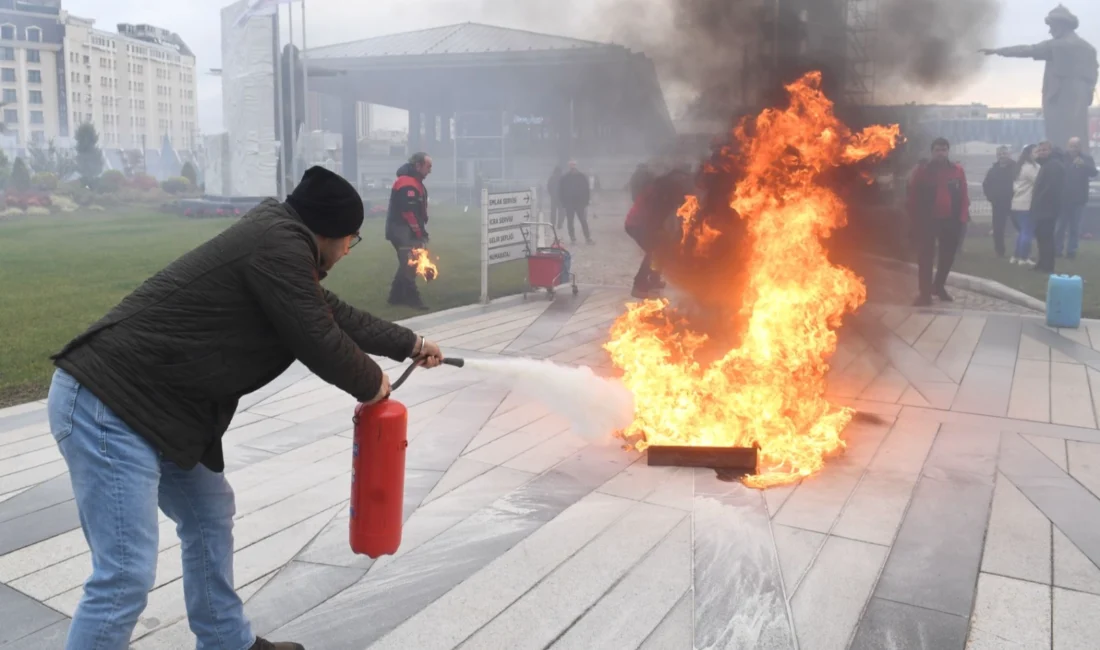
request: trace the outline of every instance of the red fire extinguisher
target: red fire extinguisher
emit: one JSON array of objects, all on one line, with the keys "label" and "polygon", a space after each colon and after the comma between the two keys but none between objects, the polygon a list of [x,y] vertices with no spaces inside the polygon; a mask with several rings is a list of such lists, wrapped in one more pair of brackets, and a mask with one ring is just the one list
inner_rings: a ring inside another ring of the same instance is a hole
[{"label": "red fire extinguisher", "polygon": [[[350,544],[353,552],[375,558],[396,553],[400,545],[403,521],[403,502],[408,412],[403,404],[388,397],[374,404],[359,404],[356,408],[354,419],[353,463],[350,510]],[[399,387],[417,366],[412,364],[391,387],[391,392]],[[457,358],[446,358],[442,363],[461,368],[465,360]]]}]

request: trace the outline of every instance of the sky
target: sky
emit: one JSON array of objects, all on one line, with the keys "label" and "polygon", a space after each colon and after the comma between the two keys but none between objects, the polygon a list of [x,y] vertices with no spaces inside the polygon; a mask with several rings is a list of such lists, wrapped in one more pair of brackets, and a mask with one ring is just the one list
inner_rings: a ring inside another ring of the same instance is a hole
[{"label": "sky", "polygon": [[[309,47],[352,41],[373,36],[471,21],[577,37],[603,40],[608,35],[598,16],[601,1],[633,2],[643,7],[654,0],[574,0],[579,11],[566,10],[566,0],[372,0],[368,2],[349,2],[345,0],[306,0],[307,43]],[[192,0],[168,3],[139,0],[63,0],[62,6],[74,15],[95,19],[98,28],[114,31],[117,22],[148,23],[177,32],[197,55],[199,72],[199,113],[201,129],[208,134],[222,131],[221,80],[205,72],[221,65],[220,12],[228,0]],[[925,103],[981,103],[1009,107],[1039,106],[1043,63],[1027,60],[990,58],[963,87],[906,98]],[[1057,4],[1056,0],[1002,0],[1000,20],[991,46],[1037,43],[1049,36],[1043,18]],[[1100,3],[1095,0],[1062,0],[1081,19],[1080,35],[1100,48]],[[402,128],[398,113],[383,114],[379,128]],[[300,30],[295,39],[300,46],[302,37]]]}]

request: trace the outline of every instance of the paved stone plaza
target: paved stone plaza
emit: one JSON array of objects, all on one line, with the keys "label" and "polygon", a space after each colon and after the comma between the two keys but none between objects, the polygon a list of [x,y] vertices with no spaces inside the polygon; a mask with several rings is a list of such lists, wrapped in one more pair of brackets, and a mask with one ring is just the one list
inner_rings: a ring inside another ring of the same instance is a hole
[{"label": "paved stone plaza", "polygon": [[[1100,322],[1071,331],[1051,331],[1035,314],[969,310],[965,298],[948,309],[916,310],[898,305],[875,283],[876,300],[846,325],[830,379],[832,396],[880,418],[848,427],[848,451],[802,484],[760,492],[716,480],[712,471],[649,468],[638,453],[585,444],[559,415],[467,368],[418,371],[394,396],[410,407],[405,531],[399,555],[374,561],[352,553],[347,542],[352,400],[298,367],[245,401],[226,439],[229,478],[237,494],[235,574],[257,634],[299,641],[311,650],[562,649],[598,650],[924,648],[929,649],[1096,648],[1100,626]],[[63,462],[48,432],[44,403],[0,410],[0,645],[6,649],[60,649],[90,563]],[[456,356],[517,355],[606,367],[601,344],[627,298],[625,290],[585,286],[580,295],[524,301],[519,297],[418,318],[408,323]],[[134,649],[194,648],[184,613],[180,553],[172,524],[163,519],[157,583],[134,635]],[[401,368],[386,361],[392,379]]]}]

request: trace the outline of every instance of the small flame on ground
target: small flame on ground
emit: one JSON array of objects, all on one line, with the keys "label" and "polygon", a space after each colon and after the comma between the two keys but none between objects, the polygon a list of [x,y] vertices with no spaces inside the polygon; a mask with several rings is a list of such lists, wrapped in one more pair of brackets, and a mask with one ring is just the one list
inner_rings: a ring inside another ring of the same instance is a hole
[{"label": "small flame on ground", "polygon": [[[634,304],[614,324],[606,348],[635,398],[635,421],[620,434],[640,451],[651,445],[740,446],[759,444],[759,474],[744,478],[746,485],[761,488],[794,482],[822,469],[825,458],[845,447],[840,434],[854,416],[853,409],[833,405],[825,399],[827,362],[835,351],[841,318],[866,301],[866,287],[851,270],[832,264],[821,241],[846,222],[846,210],[839,196],[822,183],[820,175],[837,166],[883,157],[897,145],[899,127],[876,126],[854,134],[833,115],[833,106],[821,90],[821,73],[810,73],[787,87],[792,102],[786,110],[767,110],[733,130],[739,146],[722,152],[742,173],[728,202],[746,226],[745,283],[741,297],[727,299],[740,309],[731,309],[729,331],[744,327],[736,347],[727,351],[707,349],[710,339],[665,300],[649,300]],[[710,243],[721,233],[710,226],[698,201],[691,197],[678,212],[683,232],[679,255],[705,256]]]},{"label": "small flame on ground", "polygon": [[423,248],[415,248],[410,251],[410,255],[408,265],[416,268],[416,274],[428,281],[436,279],[439,275],[438,269],[435,263],[430,260],[428,250]]}]

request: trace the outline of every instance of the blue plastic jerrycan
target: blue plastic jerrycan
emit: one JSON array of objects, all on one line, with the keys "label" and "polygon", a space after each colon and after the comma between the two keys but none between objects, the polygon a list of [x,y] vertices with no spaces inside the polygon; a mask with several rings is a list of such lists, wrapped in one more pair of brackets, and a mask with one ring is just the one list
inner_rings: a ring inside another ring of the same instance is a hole
[{"label": "blue plastic jerrycan", "polygon": [[1051,275],[1049,278],[1046,299],[1046,321],[1048,326],[1060,328],[1079,328],[1082,314],[1083,290],[1083,280],[1080,276]]}]

